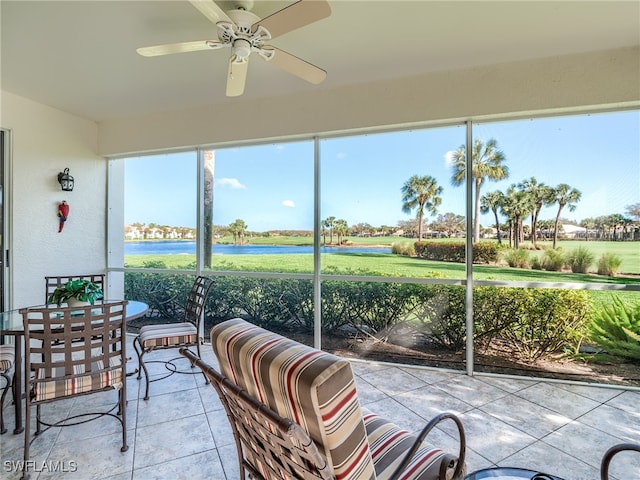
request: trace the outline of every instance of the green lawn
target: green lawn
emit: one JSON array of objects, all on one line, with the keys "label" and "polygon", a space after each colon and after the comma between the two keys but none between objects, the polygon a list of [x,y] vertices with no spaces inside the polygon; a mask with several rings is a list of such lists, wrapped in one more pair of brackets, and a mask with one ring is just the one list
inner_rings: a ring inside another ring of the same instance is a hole
[{"label": "green lawn", "polygon": [[[321,267],[323,273],[345,273],[367,275],[382,275],[415,278],[432,278],[465,279],[465,264],[431,261],[391,254],[364,253],[360,254],[337,253],[321,255]],[[492,265],[474,265],[474,279],[479,280],[497,280],[521,282],[576,283],[640,284],[640,275],[636,277],[610,277],[593,274],[576,274],[569,272],[551,272]],[[313,273],[313,254],[271,254],[269,255],[213,255],[214,270],[257,271],[288,273]],[[567,250],[574,248],[579,244],[588,246],[596,256],[606,251],[613,252],[625,259],[621,271],[638,273],[640,262],[639,242],[562,242],[561,246]],[[126,267],[143,267],[146,262],[163,262],[168,269],[190,269],[195,265],[195,255],[128,255],[126,259]],[[610,303],[612,291],[591,291],[591,295],[597,304]],[[615,294],[626,302],[640,302],[640,292],[616,292]]]},{"label": "green lawn", "polygon": [[[622,261],[619,273],[640,274],[640,242],[618,242],[562,240],[558,242],[558,247],[567,253],[578,247],[585,247],[593,253],[595,260],[592,269],[596,269],[595,263],[603,253],[612,253],[620,257]],[[347,241],[350,246],[383,246],[390,247],[394,244],[413,244],[417,239],[391,236],[385,237],[347,237]],[[258,245],[313,245],[313,237],[293,236],[273,236],[265,237],[246,238],[246,243]],[[437,239],[428,241],[443,242],[464,242],[464,239]],[[552,242],[538,241],[538,248],[552,248]],[[233,243],[233,237],[225,237],[219,240],[220,243]],[[537,251],[531,250],[531,255],[542,255],[542,250]],[[530,241],[525,241],[522,246],[526,248],[530,248]],[[329,242],[328,235],[325,240]],[[486,242],[495,240],[482,240]]]},{"label": "green lawn", "polygon": [[[332,254],[323,256],[323,268],[333,266],[340,268],[375,270],[379,272],[403,276],[425,276],[425,272],[435,271],[447,278],[464,278],[464,265],[441,262],[428,262],[418,259],[382,254]],[[218,269],[221,261],[240,269],[288,272],[312,272],[312,255],[238,255],[221,257],[216,255],[214,258]],[[640,274],[640,242],[562,241],[557,245],[567,253],[580,246],[588,249],[593,253],[596,260],[604,253],[612,253],[623,259],[619,273]],[[589,275],[583,279],[579,275],[507,268],[492,266],[476,266],[474,270],[478,279],[491,279],[533,281],[568,281],[609,282],[620,283],[615,279],[599,276],[593,279]],[[128,255],[125,260],[128,266],[141,266],[143,261],[164,261],[169,268],[181,268],[195,262],[195,255]],[[281,237],[260,237],[248,239],[248,243],[266,245],[313,245],[313,237],[283,236]],[[392,237],[349,237],[349,241],[352,246],[367,246],[378,245],[390,247],[393,243],[414,243],[415,239]],[[539,242],[539,246],[550,248],[551,242]],[[220,243],[232,242],[232,238],[223,238]],[[531,255],[543,255],[541,251],[531,251]],[[454,241],[441,239],[436,241],[443,242]],[[463,242],[463,238],[455,241]],[[591,269],[595,270],[595,262]],[[525,248],[530,242],[525,242]]]},{"label": "green lawn", "polygon": [[[453,279],[465,279],[465,266],[462,264],[432,261],[390,254],[364,253],[360,254],[338,253],[322,255],[321,266],[323,273],[347,272],[376,275],[387,275],[403,277],[429,277]],[[618,284],[625,283],[640,284],[640,277],[610,277],[592,274],[576,274],[568,272],[554,272],[489,265],[474,265],[474,278],[478,280],[498,280],[532,282],[609,283]],[[213,255],[213,270],[236,270],[293,273],[311,273],[313,268],[313,256],[309,254],[272,255]],[[163,262],[168,269],[191,268],[195,263],[195,255],[129,255],[126,259],[126,267],[143,267],[146,262]]]}]

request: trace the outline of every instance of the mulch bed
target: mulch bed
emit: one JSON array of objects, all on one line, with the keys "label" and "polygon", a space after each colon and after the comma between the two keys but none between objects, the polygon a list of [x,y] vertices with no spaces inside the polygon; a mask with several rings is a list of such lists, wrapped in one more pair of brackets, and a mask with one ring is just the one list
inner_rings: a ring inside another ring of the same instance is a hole
[{"label": "mulch bed", "polygon": [[[542,359],[531,362],[519,360],[517,354],[506,345],[495,342],[483,351],[476,350],[474,357],[474,370],[479,372],[542,378],[550,378],[591,383],[640,387],[640,365],[628,363],[606,363],[586,362],[559,355],[555,357]],[[465,352],[455,353],[420,343],[419,348],[401,345],[388,341],[384,342],[373,338],[359,335],[333,335],[322,337],[322,348],[342,357],[363,359],[372,361],[443,368],[462,371],[466,371]],[[137,333],[142,325],[153,323],[159,323],[157,319],[142,318],[127,323],[129,333]],[[277,332],[302,343],[313,346],[313,338],[309,334],[290,332]]]}]

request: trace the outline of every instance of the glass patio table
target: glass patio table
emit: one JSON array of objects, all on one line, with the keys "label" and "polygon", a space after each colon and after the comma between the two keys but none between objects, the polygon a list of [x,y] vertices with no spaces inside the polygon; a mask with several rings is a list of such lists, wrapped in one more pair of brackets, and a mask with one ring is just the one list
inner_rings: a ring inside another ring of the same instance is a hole
[{"label": "glass patio table", "polygon": [[537,471],[512,467],[495,467],[476,471],[464,477],[464,480],[482,480],[486,479],[509,480],[564,480],[559,477]]},{"label": "glass patio table", "polygon": [[[15,355],[14,372],[12,385],[14,398],[18,399],[22,398],[21,388],[23,383],[22,374],[22,346],[24,334],[24,329],[22,315],[20,311],[26,308],[35,308],[44,307],[48,305],[40,305],[38,306],[24,307],[4,312],[0,312],[0,338],[4,339],[5,336],[13,336],[14,351]],[[149,308],[147,304],[139,301],[128,300],[125,321],[131,321],[144,315],[148,312]],[[23,431],[22,408],[22,401],[15,401],[15,427],[13,433],[18,434]],[[96,308],[104,301],[99,301],[95,303]],[[47,306],[53,308],[57,308],[56,304]],[[116,300],[104,300],[105,303]]]}]

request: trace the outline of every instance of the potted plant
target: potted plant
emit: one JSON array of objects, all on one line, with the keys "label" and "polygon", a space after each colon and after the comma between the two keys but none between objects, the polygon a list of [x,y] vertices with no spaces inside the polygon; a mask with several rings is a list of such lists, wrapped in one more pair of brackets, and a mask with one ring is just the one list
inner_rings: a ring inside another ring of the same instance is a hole
[{"label": "potted plant", "polygon": [[64,285],[56,288],[48,300],[48,303],[55,303],[59,306],[66,302],[69,306],[88,305],[93,305],[96,300],[103,298],[103,292],[99,285],[88,280],[84,279],[76,279],[68,282]]}]

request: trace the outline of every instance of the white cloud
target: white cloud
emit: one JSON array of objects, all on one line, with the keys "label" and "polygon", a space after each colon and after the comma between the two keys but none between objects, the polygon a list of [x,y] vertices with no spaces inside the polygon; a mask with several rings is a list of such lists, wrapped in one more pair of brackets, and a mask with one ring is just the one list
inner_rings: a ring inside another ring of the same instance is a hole
[{"label": "white cloud", "polygon": [[336,156],[338,159],[342,159],[347,157],[347,153],[343,152],[339,152]]},{"label": "white cloud", "polygon": [[447,151],[444,156],[445,160],[445,164],[447,167],[451,167],[454,163],[455,161],[454,157],[455,151]]},{"label": "white cloud", "polygon": [[294,201],[290,200],[284,200],[282,203],[283,206],[291,208],[295,208],[295,204]]},{"label": "white cloud", "polygon": [[241,183],[238,179],[234,178],[220,178],[215,181],[217,185],[224,186],[222,187],[227,186],[233,189],[245,189],[246,187],[245,185]]}]

